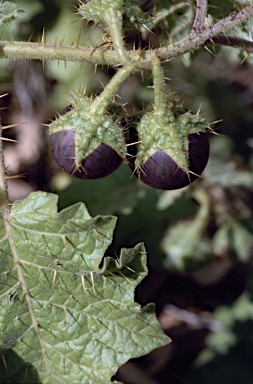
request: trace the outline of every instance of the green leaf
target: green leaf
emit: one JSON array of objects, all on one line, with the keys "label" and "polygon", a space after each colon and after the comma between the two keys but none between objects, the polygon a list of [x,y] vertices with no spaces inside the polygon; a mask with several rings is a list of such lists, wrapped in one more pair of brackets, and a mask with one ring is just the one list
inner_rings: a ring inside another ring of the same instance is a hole
[{"label": "green leaf", "polygon": [[[104,216],[90,217],[83,203],[78,203],[57,213],[57,197],[52,194],[37,192],[31,194],[26,200],[18,201],[13,205],[8,223],[1,223],[0,242],[0,320],[1,352],[0,369],[4,382],[10,382],[17,369],[20,382],[27,382],[38,373],[40,383],[107,383],[120,366],[128,360],[145,354],[158,347],[168,343],[168,339],[162,332],[156,319],[152,305],[142,308],[134,300],[134,291],[139,282],[147,275],[146,254],[143,244],[139,244],[131,249],[122,249],[118,258],[104,257],[104,253],[111,242],[116,220],[114,216]],[[14,363],[18,358],[18,366]]]},{"label": "green leaf", "polygon": [[1,4],[0,5],[0,25],[2,25],[11,21],[15,19],[20,18],[20,13],[24,11],[16,4],[14,4],[10,2],[5,2]]}]

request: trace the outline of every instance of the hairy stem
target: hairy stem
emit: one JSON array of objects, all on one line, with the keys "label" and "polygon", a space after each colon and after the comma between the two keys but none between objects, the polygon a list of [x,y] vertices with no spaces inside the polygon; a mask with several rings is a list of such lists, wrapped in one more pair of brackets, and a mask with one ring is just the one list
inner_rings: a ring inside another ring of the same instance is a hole
[{"label": "hairy stem", "polygon": [[166,104],[164,90],[164,77],[163,70],[161,66],[160,60],[156,58],[156,60],[154,60],[152,71],[153,76],[154,92],[154,107],[155,115],[158,116],[164,115],[165,111],[165,106]]},{"label": "hairy stem", "polygon": [[[75,46],[67,46],[42,43],[20,42],[12,42],[2,41],[0,44],[0,58],[12,58],[16,59],[23,58],[42,60],[59,60],[66,61],[91,62],[95,64],[106,65],[123,65],[119,59],[118,52],[113,50],[104,51],[103,49],[99,48],[94,51],[93,49]],[[139,56],[138,68],[150,68],[155,54],[165,61],[183,55],[187,52],[194,51],[213,40],[217,36],[221,34],[225,36],[226,32],[248,20],[253,16],[253,5],[248,5],[241,10],[232,12],[229,16],[221,20],[216,23],[205,28],[198,33],[192,33],[187,37],[166,47],[158,48],[155,52],[151,50],[143,51],[127,51],[127,55],[130,60],[134,60]],[[253,52],[253,43],[247,45],[247,52]],[[216,39],[215,43],[224,43],[224,39]],[[244,49],[246,45],[239,46],[236,43],[235,48]]]},{"label": "hairy stem", "polygon": [[249,5],[240,11],[236,11],[232,12],[229,16],[219,21],[213,25],[209,26],[199,33],[193,34],[183,39],[178,42],[166,47],[158,49],[158,53],[160,57],[165,60],[168,60],[176,56],[179,56],[191,51],[197,50],[201,46],[205,45],[207,41],[211,40],[216,36],[224,33],[249,19],[253,16],[253,5]]},{"label": "hairy stem", "polygon": [[102,115],[104,114],[106,109],[108,105],[112,100],[116,93],[119,87],[135,69],[136,67],[134,63],[131,63],[119,69],[117,73],[112,77],[110,81],[106,86],[102,93],[98,96],[96,98],[93,102],[91,109],[91,112]]},{"label": "hairy stem", "polygon": [[111,8],[106,12],[105,17],[105,19],[109,28],[113,43],[114,49],[115,49],[122,64],[127,64],[129,63],[129,59],[127,53],[127,52],[124,46],[123,36],[122,21],[122,13],[119,11],[112,8]]}]

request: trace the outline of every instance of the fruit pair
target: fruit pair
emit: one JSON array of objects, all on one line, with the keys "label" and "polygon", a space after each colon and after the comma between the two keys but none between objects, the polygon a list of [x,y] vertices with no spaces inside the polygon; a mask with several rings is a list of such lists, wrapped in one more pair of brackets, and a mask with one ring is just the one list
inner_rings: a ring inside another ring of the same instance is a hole
[{"label": "fruit pair", "polygon": [[[162,113],[158,114],[154,111],[146,113],[142,118],[137,126],[138,136],[137,153],[135,157],[135,161],[129,160],[136,176],[144,183],[154,188],[166,190],[182,188],[195,180],[203,171],[207,163],[209,155],[209,141],[207,135],[207,126],[202,118],[198,115],[183,111],[171,102],[166,107]],[[107,176],[116,170],[127,157],[127,147],[124,139],[122,127],[107,114],[101,114],[92,108],[93,100],[84,97],[77,100],[72,108],[66,108],[66,113],[53,122],[50,127],[50,142],[54,158],[65,171],[74,176],[83,179],[97,179]]]}]

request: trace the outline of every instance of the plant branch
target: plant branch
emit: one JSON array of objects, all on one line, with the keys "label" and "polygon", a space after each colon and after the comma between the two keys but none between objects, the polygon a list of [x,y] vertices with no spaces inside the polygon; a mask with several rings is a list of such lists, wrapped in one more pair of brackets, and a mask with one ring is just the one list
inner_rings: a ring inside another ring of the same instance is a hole
[{"label": "plant branch", "polygon": [[223,35],[218,35],[214,37],[211,40],[206,42],[206,44],[218,44],[226,46],[228,46],[244,50],[248,53],[253,53],[253,42],[240,38],[235,37],[231,36]]},{"label": "plant branch", "polygon": [[158,54],[162,60],[168,60],[176,56],[184,55],[184,53],[196,50],[201,46],[205,45],[207,41],[211,40],[216,36],[225,32],[231,29],[253,17],[253,5],[249,5],[240,11],[233,11],[230,15],[214,24],[209,26],[199,33],[191,33],[191,35],[169,46],[158,49]]},{"label": "plant branch", "polygon": [[193,25],[192,30],[197,33],[201,32],[202,29],[203,31],[206,16],[207,12],[207,0],[196,0],[196,10],[195,19]]},{"label": "plant branch", "polygon": [[23,59],[21,58],[40,60],[59,60],[76,62],[91,61],[91,55],[92,57],[92,61],[96,64],[100,63],[102,64],[106,64],[106,61],[118,63],[118,59],[116,53],[114,55],[110,55],[110,61],[108,55],[108,51],[104,51],[98,48],[94,53],[94,49],[75,46],[67,46],[52,44],[43,43],[23,42],[18,42],[0,41],[0,57],[5,58],[10,58]]},{"label": "plant branch", "polygon": [[129,63],[131,64],[126,65],[118,70],[118,72],[112,77],[110,81],[106,86],[101,94],[97,96],[92,105],[91,110],[94,113],[102,115],[104,114],[109,102],[110,102],[115,95],[119,87],[136,68],[135,64],[133,63]]},{"label": "plant branch", "polygon": [[[184,54],[187,52],[194,51],[203,45],[208,44],[212,41],[216,44],[220,44],[228,45],[228,40],[225,34],[227,31],[239,25],[253,17],[253,5],[249,5],[239,11],[234,11],[227,17],[219,21],[213,25],[208,26],[199,33],[192,33],[185,38],[166,47],[159,48],[155,50],[139,51],[135,50],[127,51],[127,55],[130,60],[135,60],[139,57],[139,61],[136,67],[145,69],[150,67],[155,55],[166,61]],[[42,43],[20,42],[12,42],[2,41],[0,44],[0,58],[13,58],[18,59],[22,58],[42,60],[59,60],[66,61],[89,62],[101,65],[122,65],[122,62],[119,62],[118,52],[114,50],[93,49],[75,46],[66,46]],[[230,45],[240,49],[246,49],[244,40],[242,46],[238,46],[238,39],[236,45]],[[247,42],[247,51],[251,50],[251,44]],[[224,38],[215,38],[224,33]]]},{"label": "plant branch", "polygon": [[127,65],[130,61],[128,57],[127,52],[124,46],[123,36],[122,21],[122,13],[119,11],[112,8],[109,8],[105,15],[105,19],[109,28],[113,43],[114,48],[116,51],[118,55],[119,59],[122,63]]},{"label": "plant branch", "polygon": [[162,67],[160,62],[161,61],[156,58],[153,63],[152,74],[153,74],[154,94],[154,111],[156,116],[163,116],[166,110],[166,103],[164,89],[164,75]]}]

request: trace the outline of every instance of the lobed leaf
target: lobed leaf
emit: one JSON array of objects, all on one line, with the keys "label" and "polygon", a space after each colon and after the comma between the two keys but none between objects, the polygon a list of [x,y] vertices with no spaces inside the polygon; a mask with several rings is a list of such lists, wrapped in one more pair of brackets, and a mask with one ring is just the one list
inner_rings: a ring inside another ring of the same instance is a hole
[{"label": "lobed leaf", "polygon": [[52,194],[37,192],[32,194],[25,200],[14,203],[10,217],[10,229],[1,225],[0,252],[0,334],[1,338],[0,351],[2,357],[0,368],[4,382],[12,382],[14,376],[16,382],[31,382],[37,374],[41,383],[107,383],[120,365],[131,358],[140,356],[168,342],[168,338],[162,333],[156,319],[152,305],[142,308],[134,300],[134,292],[137,285],[147,274],[146,255],[143,244],[139,244],[131,249],[122,249],[118,259],[102,256],[111,242],[117,218],[110,216],[90,217],[83,203],[75,204],[57,214],[57,197]]}]

